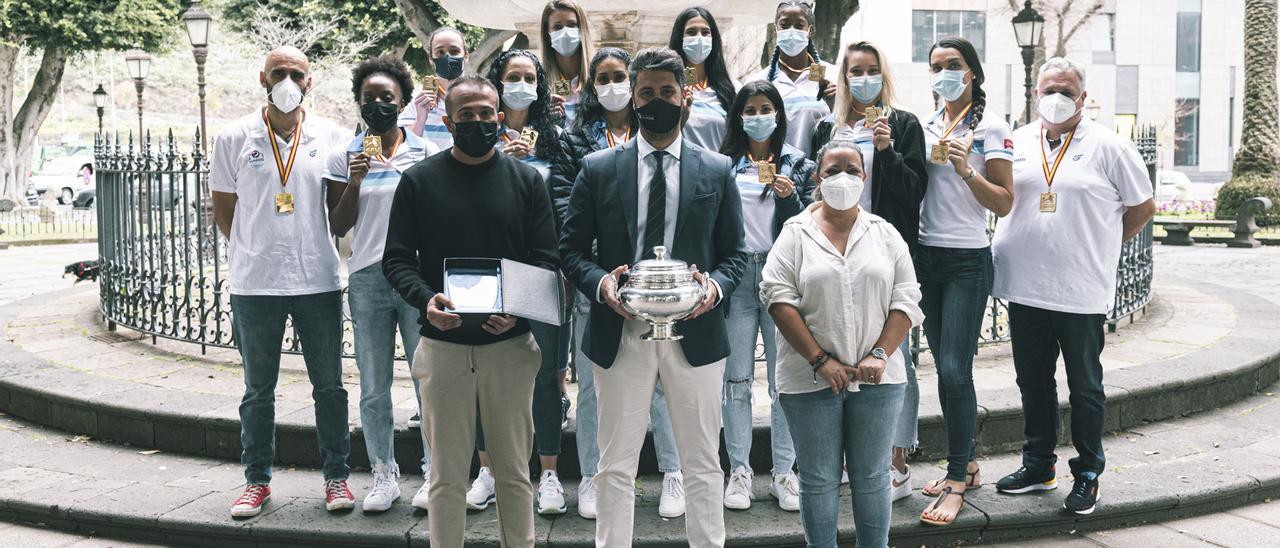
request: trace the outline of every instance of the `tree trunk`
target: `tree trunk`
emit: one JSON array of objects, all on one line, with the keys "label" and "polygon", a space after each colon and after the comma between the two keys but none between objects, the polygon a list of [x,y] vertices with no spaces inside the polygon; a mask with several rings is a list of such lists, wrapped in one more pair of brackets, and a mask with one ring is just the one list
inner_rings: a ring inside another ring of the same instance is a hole
[{"label": "tree trunk", "polygon": [[859,0],[818,0],[814,6],[816,22],[812,39],[812,43],[823,60],[834,63],[840,54],[842,28],[849,19],[859,8]]},{"label": "tree trunk", "polygon": [[474,73],[482,76],[486,74],[489,67],[499,54],[504,43],[517,35],[518,31],[491,29],[486,29],[484,37],[471,51],[469,63]]},{"label": "tree trunk", "polygon": [[1240,147],[1233,164],[1233,178],[1242,178],[1253,175],[1273,180],[1280,169],[1280,151],[1278,147],[1280,136],[1277,90],[1277,0],[1245,0],[1244,27],[1245,70],[1242,135]]},{"label": "tree trunk", "polygon": [[427,0],[394,0],[402,15],[405,23],[423,45],[423,49],[427,51],[430,58],[429,43],[429,35],[437,28],[441,26],[439,22],[425,6]]},{"label": "tree trunk", "polygon": [[56,98],[56,93],[62,81],[70,51],[61,47],[44,49],[40,66],[33,81],[32,86],[13,120],[12,126],[16,141],[16,155],[14,163],[20,184],[17,196],[21,196],[25,191],[26,174],[30,170],[33,153],[38,145],[38,132],[51,111]]},{"label": "tree trunk", "polygon": [[17,144],[13,129],[13,99],[16,61],[20,51],[20,39],[10,41],[10,36],[0,40],[0,199],[10,199],[22,204],[23,191],[22,186],[23,178],[17,176],[16,155]]}]

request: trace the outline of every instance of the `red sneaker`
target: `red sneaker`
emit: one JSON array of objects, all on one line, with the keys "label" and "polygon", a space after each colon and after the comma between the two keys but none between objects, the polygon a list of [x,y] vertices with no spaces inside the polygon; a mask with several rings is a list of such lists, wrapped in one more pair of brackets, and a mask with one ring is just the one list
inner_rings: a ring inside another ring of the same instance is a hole
[{"label": "red sneaker", "polygon": [[353,494],[349,489],[345,480],[328,480],[325,485],[326,501],[326,510],[330,511],[347,510],[353,508],[355,502]]},{"label": "red sneaker", "polygon": [[233,518],[243,518],[252,517],[258,515],[262,510],[263,505],[268,501],[271,493],[269,486],[265,484],[250,484],[245,487],[244,493],[233,503],[231,510],[231,514]]}]

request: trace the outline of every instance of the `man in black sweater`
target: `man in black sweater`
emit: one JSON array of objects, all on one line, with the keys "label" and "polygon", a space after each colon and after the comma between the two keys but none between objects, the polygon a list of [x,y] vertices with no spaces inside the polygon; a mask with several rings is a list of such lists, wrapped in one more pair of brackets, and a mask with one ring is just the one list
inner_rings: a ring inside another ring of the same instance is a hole
[{"label": "man in black sweater", "polygon": [[553,214],[548,190],[537,170],[494,149],[502,119],[496,89],[485,79],[467,77],[454,81],[447,92],[445,123],[455,138],[453,147],[424,160],[405,171],[393,201],[382,267],[392,286],[413,306],[423,309],[421,339],[412,366],[426,408],[423,419],[433,464],[429,479],[429,533],[432,546],[462,547],[465,527],[465,497],[478,406],[495,475],[502,546],[533,547],[533,489],[527,472],[533,432],[531,410],[534,379],[540,364],[540,352],[529,331],[529,321],[506,315],[493,315],[481,326],[465,326],[443,291],[443,260],[458,257],[503,258],[556,270],[559,264]]}]

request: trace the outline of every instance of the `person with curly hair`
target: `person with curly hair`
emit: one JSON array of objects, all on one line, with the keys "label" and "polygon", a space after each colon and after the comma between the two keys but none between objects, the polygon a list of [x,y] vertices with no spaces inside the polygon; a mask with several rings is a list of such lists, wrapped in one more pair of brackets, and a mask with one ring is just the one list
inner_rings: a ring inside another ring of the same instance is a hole
[{"label": "person with curly hair", "polygon": [[[749,76],[746,81],[763,80],[772,83],[784,98],[788,130],[786,142],[812,159],[815,152],[811,147],[811,137],[816,124],[831,112],[836,92],[836,84],[827,78],[835,75],[836,67],[823,61],[811,41],[816,21],[812,2],[804,0],[784,0],[778,4],[775,14],[776,44],[770,63],[760,71]],[[817,74],[814,67],[820,67],[825,74]]]},{"label": "person with curly hair", "polygon": [[[498,91],[503,119],[497,149],[535,168],[549,187],[551,162],[562,155],[559,138],[560,129],[555,123],[551,95],[545,72],[536,55],[526,50],[510,50],[501,54],[489,70],[488,79]],[[542,351],[540,369],[536,378],[532,411],[535,423],[535,443],[542,469],[536,500],[536,510],[543,515],[564,514],[567,508],[557,471],[557,463],[561,448],[561,428],[566,411],[564,385],[568,364],[568,353],[572,327],[568,323],[558,326],[531,320],[532,333]],[[467,494],[467,506],[475,511],[486,508],[496,497],[496,486],[484,440],[484,434],[478,423],[476,443],[481,469]],[[528,129],[537,132],[531,143],[525,134]]]},{"label": "person with curly hair", "polygon": [[[381,268],[391,203],[404,170],[438,150],[434,145],[395,123],[410,99],[414,86],[408,67],[398,58],[386,55],[364,60],[352,69],[352,91],[365,129],[350,140],[349,145],[330,154],[325,171],[330,230],[338,238],[352,232],[352,254],[348,261],[348,300],[355,340],[356,365],[360,373],[360,413],[366,448],[375,482],[363,501],[364,512],[380,512],[389,509],[401,494],[397,481],[399,471],[394,455],[394,421],[390,388],[393,380],[396,329],[411,364],[419,338],[418,327],[420,312],[393,291]],[[424,437],[422,469],[425,481],[413,500],[414,507],[426,508],[428,487],[425,480],[430,468],[429,454]],[[371,156],[365,146],[366,137],[378,137],[378,149]]]}]

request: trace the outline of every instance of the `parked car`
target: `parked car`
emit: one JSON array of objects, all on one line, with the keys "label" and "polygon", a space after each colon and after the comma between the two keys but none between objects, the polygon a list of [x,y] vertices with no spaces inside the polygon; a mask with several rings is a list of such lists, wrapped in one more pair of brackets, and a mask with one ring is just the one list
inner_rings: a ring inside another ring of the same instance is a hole
[{"label": "parked car", "polygon": [[96,188],[91,187],[80,191],[75,197],[72,203],[73,208],[80,209],[88,209],[93,207],[96,199]]},{"label": "parked car", "polygon": [[32,175],[28,182],[29,188],[33,188],[37,193],[42,195],[50,191],[55,192],[59,203],[64,204],[71,204],[78,192],[93,186],[93,164],[94,160],[92,155],[75,155],[55,159],[47,161],[38,172]]},{"label": "parked car", "polygon": [[[178,188],[176,194],[167,187],[161,189],[162,200],[153,201],[151,207],[155,209],[162,208],[168,210],[179,207],[183,200],[182,190]],[[77,193],[72,203],[73,208],[84,209],[93,208],[96,201],[96,189],[92,186]],[[196,186],[188,183],[187,198],[187,206],[194,209],[196,200]],[[136,204],[141,198],[135,194],[134,199]]]},{"label": "parked car", "polygon": [[1155,200],[1157,204],[1184,204],[1215,200],[1219,189],[1223,183],[1203,183],[1193,182],[1183,173],[1171,170],[1157,170],[1157,183],[1155,191]]}]

